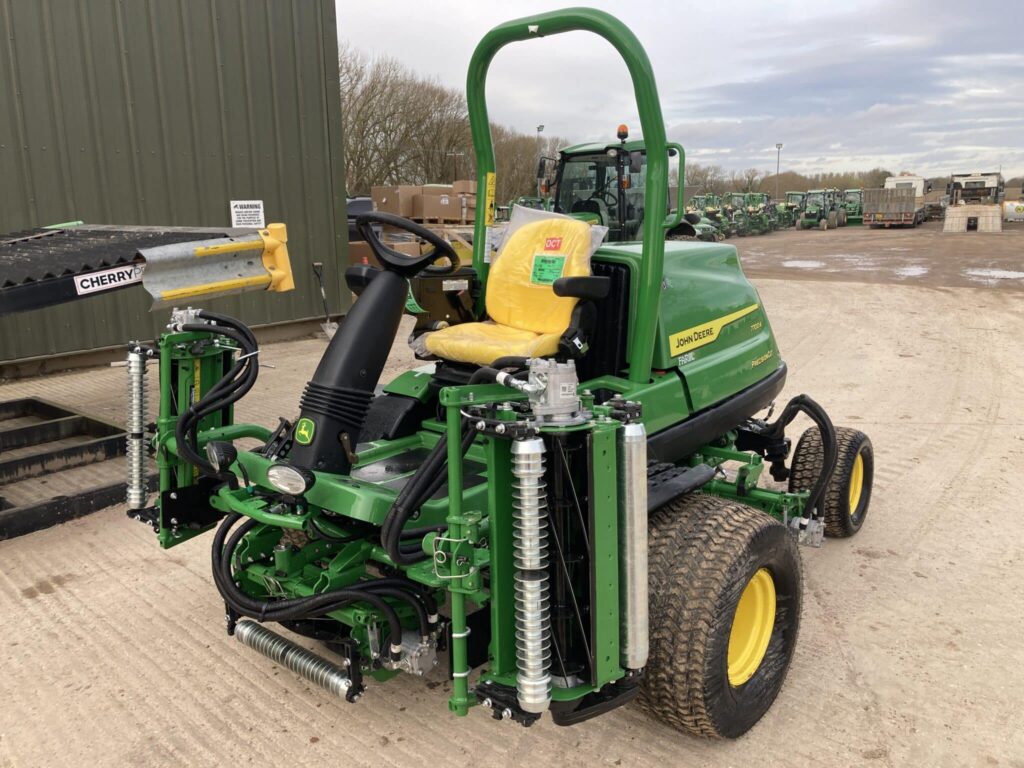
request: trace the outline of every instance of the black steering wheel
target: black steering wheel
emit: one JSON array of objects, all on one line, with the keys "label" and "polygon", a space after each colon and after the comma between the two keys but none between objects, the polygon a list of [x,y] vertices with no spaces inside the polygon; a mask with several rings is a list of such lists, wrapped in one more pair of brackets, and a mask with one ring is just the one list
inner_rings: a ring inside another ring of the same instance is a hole
[{"label": "black steering wheel", "polygon": [[[394,272],[403,277],[410,278],[424,270],[434,274],[449,274],[459,266],[459,259],[451,244],[430,229],[397,215],[380,212],[368,212],[356,217],[357,228],[381,264],[388,270]],[[394,250],[381,241],[372,227],[374,223],[392,226],[410,233],[425,241],[434,248],[427,253],[417,256],[410,256]],[[436,261],[447,258],[450,263],[446,265],[435,265]]]},{"label": "black steering wheel", "polygon": [[600,199],[607,205],[611,207],[617,207],[618,203],[618,199],[616,195],[605,187],[594,192],[589,199]]}]

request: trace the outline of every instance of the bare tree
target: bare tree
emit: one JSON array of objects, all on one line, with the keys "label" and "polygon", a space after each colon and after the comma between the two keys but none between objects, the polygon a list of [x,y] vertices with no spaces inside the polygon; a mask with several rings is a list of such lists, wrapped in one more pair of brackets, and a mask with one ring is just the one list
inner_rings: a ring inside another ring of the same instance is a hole
[{"label": "bare tree", "polygon": [[[350,194],[368,194],[373,185],[398,184],[449,183],[457,178],[475,178],[475,168],[466,103],[462,93],[431,79],[422,78],[392,57],[370,59],[348,45],[340,50],[339,67],[347,187]],[[537,162],[540,154],[552,155],[566,142],[552,135],[539,142],[536,136],[492,125],[492,136],[496,157],[499,202],[535,191]]]}]

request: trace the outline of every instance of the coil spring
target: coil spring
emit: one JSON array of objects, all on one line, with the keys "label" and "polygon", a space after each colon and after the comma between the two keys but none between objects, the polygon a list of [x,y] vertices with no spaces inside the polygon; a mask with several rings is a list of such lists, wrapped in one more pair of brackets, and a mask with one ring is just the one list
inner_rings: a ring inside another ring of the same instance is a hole
[{"label": "coil spring", "polygon": [[545,450],[542,438],[514,441],[512,450],[514,551],[515,577],[515,609],[517,664],[517,696],[520,707],[526,712],[537,713],[547,710],[551,699],[550,650],[551,637],[548,572],[547,515],[546,487],[544,482]]},{"label": "coil spring", "polygon": [[147,405],[148,394],[146,385],[147,359],[146,353],[136,346],[128,353],[127,366],[129,379],[127,420],[126,455],[128,469],[127,486],[127,502],[130,509],[143,509],[147,500],[146,479],[145,425],[148,412]]},{"label": "coil spring", "polygon": [[337,696],[344,698],[351,684],[350,679],[345,670],[310,651],[252,621],[242,620],[235,626],[235,636],[239,641],[284,667]]}]

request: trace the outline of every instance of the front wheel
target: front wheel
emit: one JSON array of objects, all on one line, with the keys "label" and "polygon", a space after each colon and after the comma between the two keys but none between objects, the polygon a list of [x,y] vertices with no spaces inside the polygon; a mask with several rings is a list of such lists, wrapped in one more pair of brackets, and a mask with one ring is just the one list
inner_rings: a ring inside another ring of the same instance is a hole
[{"label": "front wheel", "polygon": [[780,522],[746,505],[703,494],[691,494],[659,509],[651,517],[649,553],[650,605],[650,655],[639,699],[645,709],[676,728],[710,738],[735,738],[746,732],[767,712],[783,685],[796,645],[800,619],[802,592],[802,569],[797,545]]},{"label": "front wheel", "polygon": [[[843,427],[836,427],[838,454],[836,465],[828,484],[823,502],[823,509],[826,535],[838,538],[852,537],[863,525],[868,511],[873,483],[873,447],[867,435],[857,430]],[[790,493],[811,489],[818,477],[824,461],[824,449],[819,428],[811,427],[802,434],[793,453],[789,483]]]}]

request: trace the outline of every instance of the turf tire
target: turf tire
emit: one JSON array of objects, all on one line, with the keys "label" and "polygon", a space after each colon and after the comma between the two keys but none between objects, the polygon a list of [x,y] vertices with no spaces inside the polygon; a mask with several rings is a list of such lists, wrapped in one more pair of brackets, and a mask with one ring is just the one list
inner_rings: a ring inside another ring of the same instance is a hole
[{"label": "turf tire", "polygon": [[[795,649],[800,621],[802,590],[801,560],[797,545],[780,522],[751,507],[714,496],[697,493],[663,506],[651,515],[649,549],[650,611],[650,655],[639,697],[642,708],[675,728],[708,738],[737,738],[746,732],[766,713],[781,689]],[[765,656],[753,676],[740,686],[731,686],[728,676],[728,644],[736,607],[751,576],[763,567],[771,572],[777,595],[775,623]]]},{"label": "turf tire", "polygon": [[[825,493],[824,508],[825,532],[827,536],[838,538],[851,537],[859,531],[865,521],[870,501],[873,476],[873,448],[870,440],[864,432],[844,427],[836,427],[838,459]],[[811,489],[819,474],[824,460],[824,449],[819,429],[812,426],[804,432],[798,442],[793,455],[789,480],[789,491],[794,492]],[[851,513],[849,499],[850,484],[857,455],[863,456],[863,485],[857,508]]]}]

